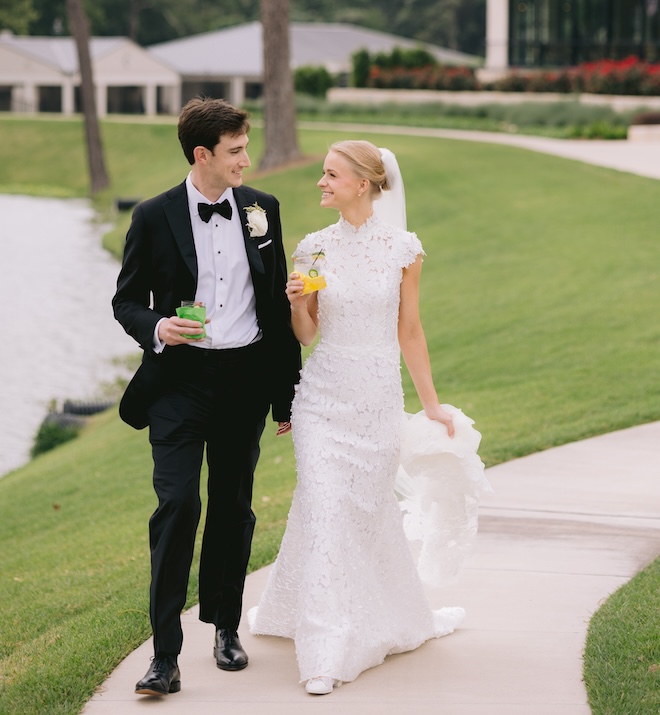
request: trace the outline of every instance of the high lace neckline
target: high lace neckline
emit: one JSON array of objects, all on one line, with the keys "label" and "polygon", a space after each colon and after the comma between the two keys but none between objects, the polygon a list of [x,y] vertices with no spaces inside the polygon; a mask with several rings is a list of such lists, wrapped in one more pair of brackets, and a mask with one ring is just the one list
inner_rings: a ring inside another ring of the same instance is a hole
[{"label": "high lace neckline", "polygon": [[338,224],[343,230],[357,234],[371,228],[379,223],[379,220],[374,211],[360,226],[356,227],[340,214]]}]

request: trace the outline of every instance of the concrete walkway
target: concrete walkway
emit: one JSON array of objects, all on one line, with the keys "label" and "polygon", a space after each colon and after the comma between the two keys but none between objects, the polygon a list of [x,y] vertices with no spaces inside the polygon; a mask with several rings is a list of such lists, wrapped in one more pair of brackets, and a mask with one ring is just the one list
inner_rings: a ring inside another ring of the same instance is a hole
[{"label": "concrete walkway", "polygon": [[631,173],[650,178],[660,179],[660,141],[632,142],[625,140],[567,140],[533,136],[490,132],[379,125],[339,123],[331,124],[316,122],[300,122],[299,126],[306,129],[331,130],[354,133],[356,138],[367,132],[372,133],[415,136],[508,145],[579,161]]},{"label": "concrete walkway", "polygon": [[[184,648],[181,656],[182,692],[160,698],[133,695],[134,684],[146,672],[153,649],[148,641],[125,660],[83,710],[84,715],[144,714],[213,715],[224,712],[240,715],[299,715],[316,712],[368,715],[590,715],[581,674],[581,656],[589,619],[606,598],[660,553],[660,421],[541,452],[487,470],[495,493],[484,500],[481,510],[479,546],[458,584],[442,596],[444,605],[463,605],[469,614],[462,628],[446,638],[430,641],[414,652],[395,656],[325,697],[308,696],[299,682],[293,643],[283,639],[250,636],[243,624],[239,632],[252,661],[246,670],[232,674],[218,670],[212,657],[213,627],[198,621],[196,608],[184,615]],[[245,601],[246,610],[257,603],[269,569],[248,576]]]},{"label": "concrete walkway", "polygon": [[[133,695],[134,685],[147,669],[152,651],[150,640],[126,658],[87,705],[83,715],[147,714],[196,715],[300,715],[316,712],[369,715],[590,715],[582,678],[582,651],[590,618],[604,599],[660,554],[660,428],[660,421],[548,450],[487,470],[495,493],[482,501],[478,550],[455,587],[443,594],[442,605],[463,605],[469,614],[462,628],[450,636],[428,642],[414,652],[395,656],[325,697],[308,696],[299,683],[293,643],[280,639],[251,637],[243,624],[239,633],[252,662],[246,670],[232,674],[218,670],[212,655],[213,627],[198,621],[196,608],[183,616],[185,642],[181,656],[182,692],[161,698]],[[569,141],[517,135],[403,127],[307,124],[307,128],[400,134],[505,144],[660,179],[660,142]],[[269,570],[264,569],[247,577],[245,611],[257,603]]]}]

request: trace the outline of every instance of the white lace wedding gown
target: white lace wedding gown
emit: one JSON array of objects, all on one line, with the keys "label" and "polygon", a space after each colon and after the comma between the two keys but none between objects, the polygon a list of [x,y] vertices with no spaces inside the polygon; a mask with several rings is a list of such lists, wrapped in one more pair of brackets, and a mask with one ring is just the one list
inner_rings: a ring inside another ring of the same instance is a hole
[{"label": "white lace wedding gown", "polygon": [[431,611],[403,527],[403,516],[394,489],[400,458],[403,405],[397,325],[402,269],[411,264],[424,249],[415,235],[382,224],[373,216],[357,230],[345,220],[304,238],[296,253],[325,252],[323,271],[328,285],[319,294],[320,339],[312,355],[306,360],[293,405],[292,422],[298,480],[281,548],[258,607],[248,613],[251,633],[294,638],[301,681],[320,675],[350,682],[366,669],[380,664],[388,654],[413,650],[428,639],[450,633],[464,617],[461,607]]}]

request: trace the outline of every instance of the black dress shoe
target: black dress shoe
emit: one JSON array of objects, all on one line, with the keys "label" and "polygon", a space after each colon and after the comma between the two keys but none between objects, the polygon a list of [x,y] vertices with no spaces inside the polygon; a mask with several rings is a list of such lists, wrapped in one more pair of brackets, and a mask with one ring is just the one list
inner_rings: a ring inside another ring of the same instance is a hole
[{"label": "black dress shoe", "polygon": [[216,631],[214,653],[218,668],[230,671],[234,671],[244,669],[248,664],[248,657],[241,645],[237,632],[229,629],[219,629]]},{"label": "black dress shoe", "polygon": [[165,695],[172,693],[179,692],[181,688],[180,673],[176,657],[172,656],[157,656],[152,661],[149,669],[143,679],[136,684],[135,693],[147,695]]}]

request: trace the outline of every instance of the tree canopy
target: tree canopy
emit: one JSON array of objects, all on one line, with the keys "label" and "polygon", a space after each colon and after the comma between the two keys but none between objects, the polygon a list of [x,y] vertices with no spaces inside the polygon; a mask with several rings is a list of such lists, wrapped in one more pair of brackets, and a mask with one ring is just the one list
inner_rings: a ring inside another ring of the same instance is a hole
[{"label": "tree canopy", "polygon": [[[350,23],[474,54],[484,55],[485,31],[485,0],[382,0],[376,4],[371,0],[298,0],[291,0],[290,20],[294,21]],[[98,36],[127,36],[145,46],[259,19],[259,0],[85,0],[84,4],[90,23],[91,34]],[[0,28],[10,29],[18,34],[41,35],[69,35],[65,0],[3,0],[0,4]]]}]

